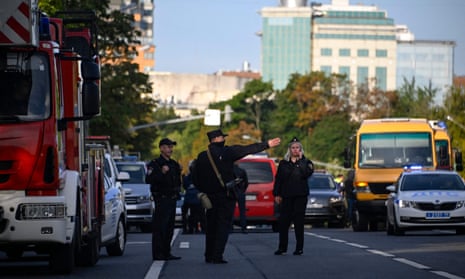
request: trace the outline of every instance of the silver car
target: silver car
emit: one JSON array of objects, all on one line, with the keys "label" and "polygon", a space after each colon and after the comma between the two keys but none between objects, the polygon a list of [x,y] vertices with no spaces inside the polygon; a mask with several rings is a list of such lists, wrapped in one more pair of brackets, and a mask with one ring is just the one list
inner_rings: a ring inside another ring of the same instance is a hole
[{"label": "silver car", "polygon": [[105,205],[105,221],[101,230],[101,246],[106,248],[108,256],[120,256],[124,254],[126,243],[127,213],[124,198],[124,193],[122,185],[122,182],[129,180],[129,174],[123,171],[118,171],[114,161],[110,154],[106,152],[105,156],[104,167]]},{"label": "silver car", "polygon": [[119,161],[116,162],[118,170],[129,173],[130,177],[129,181],[123,183],[125,194],[125,199],[127,211],[127,220],[128,226],[138,226],[142,232],[152,232],[152,215],[154,211],[154,203],[151,198],[150,185],[145,183],[146,169],[146,164],[141,161]]}]

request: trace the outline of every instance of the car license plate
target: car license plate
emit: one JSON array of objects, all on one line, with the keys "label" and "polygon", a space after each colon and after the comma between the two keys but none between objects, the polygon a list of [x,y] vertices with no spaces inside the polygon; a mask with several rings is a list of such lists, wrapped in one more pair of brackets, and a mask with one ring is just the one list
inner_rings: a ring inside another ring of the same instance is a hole
[{"label": "car license plate", "polygon": [[307,204],[307,208],[322,208],[323,206],[322,204],[318,203],[310,203],[312,204]]},{"label": "car license plate", "polygon": [[426,219],[445,219],[450,218],[450,213],[446,212],[427,212],[426,215]]},{"label": "car license plate", "polygon": [[257,199],[256,195],[246,195],[245,199],[247,200],[245,201],[253,201],[257,200]]}]

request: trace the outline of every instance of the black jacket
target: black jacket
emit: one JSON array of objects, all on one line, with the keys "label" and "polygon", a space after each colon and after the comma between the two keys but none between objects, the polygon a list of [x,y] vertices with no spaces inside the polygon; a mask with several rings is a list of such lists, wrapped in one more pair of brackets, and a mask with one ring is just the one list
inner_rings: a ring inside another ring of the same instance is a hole
[{"label": "black jacket", "polygon": [[[181,187],[181,167],[176,161],[172,159],[167,160],[161,156],[160,157],[149,162],[147,166],[148,171],[146,177],[146,183],[151,184],[151,191],[155,197],[159,195],[173,197],[179,195]],[[163,174],[161,170],[164,165],[166,165],[169,167],[169,171],[167,173]]]},{"label": "black jacket", "polygon": [[[232,180],[235,178],[234,171],[234,162],[242,158],[247,155],[257,153],[266,149],[269,147],[267,143],[256,143],[248,145],[244,145],[222,146],[222,143],[211,143],[208,147],[212,155],[212,157],[222,177],[224,183]],[[226,191],[224,187],[220,183],[212,166],[211,165],[206,151],[199,153],[195,164],[194,179],[194,183],[199,190],[200,191],[208,194],[221,193],[225,193]]]},{"label": "black jacket", "polygon": [[240,183],[238,185],[238,189],[243,193],[245,193],[247,188],[248,188],[249,183],[248,180],[247,172],[236,164],[234,164],[234,173],[235,177],[240,179]]},{"label": "black jacket", "polygon": [[313,163],[307,158],[303,157],[303,158],[299,160],[294,163],[290,161],[286,160],[281,160],[279,164],[276,176],[273,192],[274,196],[289,197],[301,196],[305,196],[309,194],[309,189],[307,180],[313,173]]}]

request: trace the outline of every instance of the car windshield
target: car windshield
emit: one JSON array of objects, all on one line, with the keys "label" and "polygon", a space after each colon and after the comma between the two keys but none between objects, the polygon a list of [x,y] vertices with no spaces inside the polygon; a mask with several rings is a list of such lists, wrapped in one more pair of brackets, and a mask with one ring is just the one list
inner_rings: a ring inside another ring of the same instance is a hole
[{"label": "car windshield", "polygon": [[117,164],[118,169],[121,173],[121,171],[129,173],[130,176],[130,180],[125,183],[138,184],[145,184],[145,169],[144,165],[140,164]]},{"label": "car windshield", "polygon": [[432,154],[433,148],[431,145],[431,138],[429,133],[412,132],[410,133],[380,133],[364,134],[360,136],[359,165],[360,168],[396,168],[408,165],[416,164],[426,166],[433,166]]},{"label": "car windshield", "polygon": [[401,188],[402,191],[413,191],[436,190],[465,190],[465,185],[462,180],[458,175],[438,174],[426,174],[422,175],[406,175],[403,180]]},{"label": "car windshield", "polygon": [[273,182],[273,175],[271,167],[269,162],[239,162],[239,167],[243,168],[246,171],[249,184],[267,183]]},{"label": "car windshield", "polygon": [[334,182],[332,177],[328,175],[328,176],[317,175],[313,175],[309,178],[308,179],[308,183],[310,190],[325,190],[332,191],[336,189],[336,186]]}]

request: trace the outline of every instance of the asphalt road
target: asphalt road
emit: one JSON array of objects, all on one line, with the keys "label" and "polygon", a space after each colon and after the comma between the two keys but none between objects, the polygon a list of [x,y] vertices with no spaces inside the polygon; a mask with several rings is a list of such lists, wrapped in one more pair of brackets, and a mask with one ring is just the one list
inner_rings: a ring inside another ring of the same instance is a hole
[{"label": "asphalt road", "polygon": [[465,236],[446,231],[409,232],[404,236],[387,236],[385,232],[354,232],[350,229],[310,228],[306,230],[304,254],[300,256],[291,255],[295,244],[292,229],[289,236],[289,253],[282,256],[275,256],[278,235],[269,228],[265,227],[250,230],[248,234],[242,234],[237,230],[231,234],[224,256],[230,263],[217,265],[205,263],[203,255],[204,243],[204,234],[190,235],[178,234],[173,242],[172,253],[183,258],[176,261],[151,261],[151,234],[136,232],[129,233],[125,254],[120,257],[108,257],[103,248],[100,261],[93,267],[79,267],[70,275],[52,275],[48,269],[46,258],[28,254],[21,262],[11,262],[0,251],[0,278],[151,278],[183,279],[190,278],[225,278],[264,278],[269,279],[280,278],[343,278],[347,279],[374,278],[443,278],[456,279],[465,278],[465,266],[463,262],[465,255]]}]

